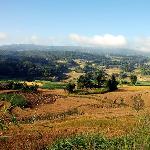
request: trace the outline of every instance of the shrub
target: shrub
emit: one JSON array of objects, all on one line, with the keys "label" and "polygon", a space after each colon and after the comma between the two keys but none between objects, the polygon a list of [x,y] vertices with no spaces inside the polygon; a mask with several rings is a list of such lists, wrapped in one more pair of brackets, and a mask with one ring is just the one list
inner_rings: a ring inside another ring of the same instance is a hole
[{"label": "shrub", "polygon": [[132,136],[127,136],[115,138],[110,139],[105,137],[98,134],[93,134],[89,135],[77,135],[69,138],[63,139],[61,139],[57,141],[51,146],[46,149],[49,150],[59,150],[63,149],[68,150],[78,150],[76,149],[83,150],[99,150],[103,149],[105,150],[110,149],[114,150],[124,149],[133,149],[134,147],[135,142],[133,138],[132,140]]},{"label": "shrub", "polygon": [[13,107],[17,106],[23,108],[23,107],[27,107],[28,105],[28,103],[23,96],[15,94],[1,94],[0,96],[0,100],[6,101],[10,102]]},{"label": "shrub", "polygon": [[12,89],[14,82],[10,81],[6,82],[4,82],[0,83],[0,90],[8,90]]},{"label": "shrub", "polygon": [[137,80],[137,76],[132,74],[130,77],[131,82],[134,86],[136,84]]},{"label": "shrub", "polygon": [[66,89],[69,93],[73,93],[75,88],[75,84],[73,83],[69,83],[66,85]]},{"label": "shrub", "polygon": [[37,85],[33,85],[29,86],[25,83],[24,83],[21,89],[23,90],[21,91],[28,92],[36,92],[39,86]]},{"label": "shrub", "polygon": [[23,86],[23,83],[13,83],[12,89],[14,90],[18,90],[23,88],[24,84]]},{"label": "shrub", "polygon": [[10,81],[11,82],[7,81],[9,82],[4,82],[0,83],[0,90],[12,90],[10,89],[15,90],[23,90],[25,92],[36,92],[39,86],[37,85],[33,85],[29,86],[25,83],[22,83]]},{"label": "shrub", "polygon": [[136,95],[138,96],[132,97],[133,103],[133,110],[134,108],[137,112],[143,109],[144,109],[145,104],[143,98],[142,100],[141,95]]},{"label": "shrub", "polygon": [[64,139],[60,139],[55,142],[50,146],[45,149],[50,150],[62,150],[60,149],[69,150],[78,150],[76,149],[83,150],[102,150],[100,149],[107,150],[121,150],[144,149],[149,149],[150,147],[150,143],[149,145],[150,139],[149,131],[150,129],[150,118],[148,117],[145,118],[140,120],[140,124],[129,134],[123,136],[107,138],[99,134],[82,134],[73,136],[69,138]]},{"label": "shrub", "polygon": [[113,91],[119,89],[117,88],[118,82],[116,80],[115,76],[113,74],[111,77],[111,79],[109,79],[106,83],[106,87],[110,90],[108,91]]}]

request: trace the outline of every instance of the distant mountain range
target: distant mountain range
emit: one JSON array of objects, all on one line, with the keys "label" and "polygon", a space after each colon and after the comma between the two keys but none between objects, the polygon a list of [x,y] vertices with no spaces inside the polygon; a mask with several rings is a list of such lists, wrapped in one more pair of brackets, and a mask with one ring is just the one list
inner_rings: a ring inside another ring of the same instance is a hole
[{"label": "distant mountain range", "polygon": [[120,55],[143,55],[150,56],[150,53],[148,52],[144,52],[133,50],[128,49],[108,48],[91,47],[87,47],[73,46],[45,46],[41,45],[27,44],[14,44],[10,45],[6,45],[0,46],[0,51],[28,51],[32,50],[43,51],[76,51],[89,53],[96,54],[105,54],[105,55],[107,54],[114,55],[112,54],[117,55],[115,54]]}]

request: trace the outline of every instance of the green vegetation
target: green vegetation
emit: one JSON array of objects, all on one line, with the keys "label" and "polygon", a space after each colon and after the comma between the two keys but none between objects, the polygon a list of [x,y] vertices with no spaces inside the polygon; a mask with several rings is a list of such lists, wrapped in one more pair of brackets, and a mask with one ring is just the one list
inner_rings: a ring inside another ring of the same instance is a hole
[{"label": "green vegetation", "polygon": [[136,82],[136,85],[139,86],[150,86],[150,81],[140,81]]},{"label": "green vegetation", "polygon": [[68,150],[77,150],[75,149],[84,150],[98,150],[102,149],[107,150],[130,150],[134,149],[138,150],[143,149],[149,149],[150,147],[150,137],[149,133],[150,129],[150,116],[147,114],[139,118],[138,124],[131,130],[131,132],[125,135],[121,136],[113,137],[109,138],[97,133],[81,134],[73,136],[63,139],[59,139],[55,141],[52,145],[47,147],[46,149],[49,150],[59,150],[63,149]]},{"label": "green vegetation", "polygon": [[144,75],[150,75],[150,68],[149,70],[150,66],[150,65],[146,64],[148,65],[144,64],[141,68],[141,74]]},{"label": "green vegetation", "polygon": [[73,83],[68,83],[66,86],[66,91],[67,89],[68,93],[73,93],[76,85]]},{"label": "green vegetation", "polygon": [[[134,55],[130,56],[122,55],[117,55],[110,54],[109,56],[105,56],[105,54],[93,54],[77,51],[68,51],[68,47],[46,48],[44,46],[42,50],[41,47],[36,46],[36,49],[32,47],[27,49],[26,45],[18,46],[18,45],[15,47],[11,46],[3,49],[1,49],[0,60],[0,79],[2,80],[3,79],[7,80],[12,79],[29,81],[40,80],[60,81],[65,79],[69,77],[65,74],[70,71],[70,69],[78,70],[78,72],[82,72],[86,73],[90,72],[94,72],[98,69],[104,68],[106,69],[118,67],[119,68],[125,72],[131,72],[138,68],[139,65],[142,70],[143,70],[144,74],[149,74],[148,70],[148,66],[144,65],[149,61],[149,58],[145,56]],[[85,63],[82,67],[82,64],[77,63],[76,60],[81,60],[81,62],[85,62]],[[74,50],[80,49],[79,46],[77,49]],[[19,50],[22,49],[22,51]]]},{"label": "green vegetation", "polygon": [[116,80],[115,76],[113,74],[111,77],[111,79],[109,79],[106,83],[106,87],[109,89],[107,90],[111,92],[112,91],[114,91],[118,89],[117,86],[119,84]]},{"label": "green vegetation", "polygon": [[85,75],[81,75],[78,79],[77,81],[77,85],[78,89],[84,89],[82,90],[75,90],[74,92],[79,94],[83,93],[84,94],[92,94],[101,93],[110,92],[118,89],[117,86],[119,84],[116,79],[115,75],[113,73],[111,77],[106,74],[103,70],[98,70],[100,71],[86,73]]},{"label": "green vegetation", "polygon": [[36,92],[38,88],[38,85],[35,84],[35,85],[28,86],[25,82],[23,83],[11,81],[4,81],[6,82],[1,82],[0,85],[0,90],[21,90],[25,92]]},{"label": "green vegetation", "polygon": [[45,81],[43,83],[42,81],[43,85],[39,88],[48,89],[65,89],[66,85],[66,83],[57,82]]},{"label": "green vegetation", "polygon": [[92,135],[78,135],[70,138],[64,139],[59,140],[55,142],[52,146],[47,149],[50,150],[59,150],[63,149],[68,150],[87,150],[98,150],[102,149],[106,150],[111,149],[109,150],[120,149],[131,149],[135,146],[134,139],[128,136],[115,138],[109,139],[102,136],[98,134],[94,134]]},{"label": "green vegetation", "polygon": [[134,86],[136,84],[137,80],[137,76],[132,74],[130,77],[131,82]]},{"label": "green vegetation", "polygon": [[[131,136],[128,135],[126,136],[112,138],[110,139],[103,136],[96,134],[92,134],[94,135],[78,135],[70,138],[64,139],[59,140],[54,143],[53,145],[46,149],[49,150],[59,150],[63,149],[68,150],[77,150],[75,149],[84,150],[102,150],[100,149],[109,150],[121,150],[119,149],[123,150],[128,149],[126,150],[135,149],[143,149],[141,148],[147,149],[145,148],[149,149],[150,147],[148,138],[147,141],[143,138]],[[145,143],[146,141],[148,143]],[[150,138],[150,137],[146,137],[149,138]],[[140,141],[138,140],[140,139]],[[142,143],[143,141],[144,143]]]},{"label": "green vegetation", "polygon": [[20,95],[16,94],[0,94],[0,101],[7,101],[11,103],[11,107],[12,105],[13,107],[17,106],[22,108],[27,107],[28,103],[24,97]]}]

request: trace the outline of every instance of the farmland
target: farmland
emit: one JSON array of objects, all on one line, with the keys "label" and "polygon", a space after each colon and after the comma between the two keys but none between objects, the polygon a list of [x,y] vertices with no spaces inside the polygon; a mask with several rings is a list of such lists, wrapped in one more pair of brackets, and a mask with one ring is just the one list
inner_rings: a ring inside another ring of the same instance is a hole
[{"label": "farmland", "polygon": [[[45,89],[39,89],[38,94],[28,94],[23,96],[31,101],[33,105],[26,108],[14,107],[11,111],[11,115],[10,115],[8,110],[10,106],[9,102],[1,103],[1,115],[4,115],[4,108],[5,110],[5,117],[12,120],[11,116],[16,116],[16,122],[7,123],[1,132],[1,149],[13,149],[17,147],[20,149],[41,149],[52,143],[59,137],[66,137],[71,136],[76,134],[91,133],[99,133],[108,137],[116,137],[120,136],[125,135],[131,132],[138,121],[139,116],[143,116],[150,111],[149,107],[150,87],[146,86],[125,86],[114,92],[102,94],[82,95],[68,95],[64,90],[60,89],[55,89],[51,90]],[[144,102],[144,106],[138,113],[134,107],[134,98],[139,95]],[[40,97],[44,97],[44,101],[39,102]]]},{"label": "farmland", "polygon": [[[11,149],[32,150],[53,149],[57,150],[64,149],[93,149],[95,144],[100,148],[103,144],[105,150],[108,148],[112,149],[119,148],[148,147],[148,142],[145,140],[149,139],[149,119],[150,107],[149,103],[150,95],[150,83],[147,66],[144,65],[149,61],[149,58],[145,56],[125,56],[119,55],[115,56],[95,55],[86,53],[72,52],[51,52],[46,51],[42,53],[33,51],[22,51],[20,52],[16,52],[15,58],[8,59],[9,52],[3,55],[0,67],[5,66],[9,68],[4,70],[1,67],[0,96],[0,149],[4,150]],[[117,145],[118,141],[121,141],[122,145]],[[101,146],[99,145],[99,141],[103,141]],[[8,67],[13,61],[13,66]],[[14,73],[17,69],[17,75]],[[70,144],[68,146],[68,140]],[[141,144],[145,142],[145,145]]]}]

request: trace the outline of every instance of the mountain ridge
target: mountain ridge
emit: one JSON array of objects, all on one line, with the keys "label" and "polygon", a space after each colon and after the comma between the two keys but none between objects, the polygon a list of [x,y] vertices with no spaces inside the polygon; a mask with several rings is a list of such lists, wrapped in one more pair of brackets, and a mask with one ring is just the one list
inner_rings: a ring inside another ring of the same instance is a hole
[{"label": "mountain ridge", "polygon": [[146,55],[150,56],[150,52],[144,52],[130,49],[124,48],[108,48],[92,47],[75,46],[49,46],[43,45],[27,44],[12,44],[8,45],[1,45],[0,47],[0,51],[28,51],[32,50],[43,51],[74,51],[90,53],[95,54],[106,54],[110,55],[108,54],[114,55],[112,54],[116,55],[114,54],[123,55]]}]

